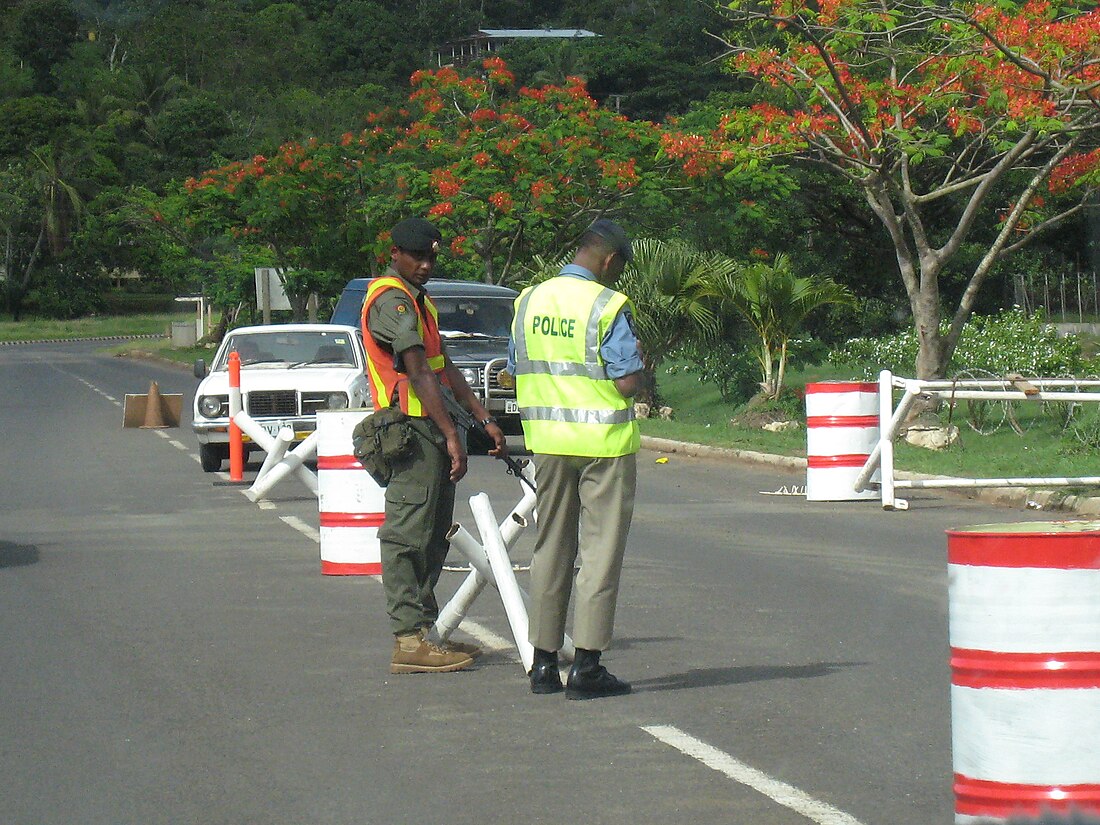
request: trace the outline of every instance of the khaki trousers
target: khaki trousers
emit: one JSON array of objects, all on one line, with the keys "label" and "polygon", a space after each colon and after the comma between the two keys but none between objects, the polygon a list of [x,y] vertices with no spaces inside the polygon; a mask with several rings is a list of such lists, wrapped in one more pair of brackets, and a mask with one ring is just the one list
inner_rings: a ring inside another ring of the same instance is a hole
[{"label": "khaki trousers", "polygon": [[579,555],[572,640],[576,647],[600,651],[610,647],[622,564],[634,504],[636,485],[636,455],[608,458],[536,455],[538,534],[531,566],[531,603],[529,641],[538,649],[558,651],[563,643],[575,563]]}]

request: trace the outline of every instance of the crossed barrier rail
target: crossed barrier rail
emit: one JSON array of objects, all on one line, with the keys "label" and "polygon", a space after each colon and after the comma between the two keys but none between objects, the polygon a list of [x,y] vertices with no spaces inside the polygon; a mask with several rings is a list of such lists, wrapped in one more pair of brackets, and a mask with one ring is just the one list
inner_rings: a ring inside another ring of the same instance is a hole
[{"label": "crossed barrier rail", "polygon": [[[999,401],[1003,402],[1032,401],[1064,404],[1100,401],[1100,380],[1031,378],[1026,380],[1009,378],[949,380],[926,380],[895,377],[890,370],[882,370],[878,380],[879,437],[852,485],[855,495],[878,487],[882,508],[892,510],[908,510],[908,501],[896,496],[897,489],[1099,486],[1100,476],[902,479],[895,477],[893,442],[918,398],[929,396],[948,400]],[[895,408],[893,403],[894,389],[902,389],[902,397]],[[876,471],[880,472],[880,481],[871,481]],[[1095,391],[1081,391],[1081,387],[1095,387]]]}]

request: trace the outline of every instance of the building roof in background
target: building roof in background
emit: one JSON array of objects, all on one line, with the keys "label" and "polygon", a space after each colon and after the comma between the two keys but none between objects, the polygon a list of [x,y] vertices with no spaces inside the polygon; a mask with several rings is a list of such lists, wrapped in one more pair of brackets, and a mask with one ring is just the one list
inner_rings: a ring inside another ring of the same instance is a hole
[{"label": "building roof in background", "polygon": [[479,29],[476,33],[464,39],[470,40],[479,39],[510,39],[533,38],[547,38],[562,39],[596,37],[601,36],[586,29]]}]

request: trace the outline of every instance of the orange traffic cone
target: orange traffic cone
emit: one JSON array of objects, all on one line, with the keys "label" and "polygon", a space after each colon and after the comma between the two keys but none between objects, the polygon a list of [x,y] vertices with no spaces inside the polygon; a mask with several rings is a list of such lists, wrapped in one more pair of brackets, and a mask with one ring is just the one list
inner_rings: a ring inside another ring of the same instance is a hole
[{"label": "orange traffic cone", "polygon": [[161,398],[158,385],[156,381],[152,381],[148,391],[144,421],[140,428],[165,428],[169,426],[165,421],[163,411]]}]

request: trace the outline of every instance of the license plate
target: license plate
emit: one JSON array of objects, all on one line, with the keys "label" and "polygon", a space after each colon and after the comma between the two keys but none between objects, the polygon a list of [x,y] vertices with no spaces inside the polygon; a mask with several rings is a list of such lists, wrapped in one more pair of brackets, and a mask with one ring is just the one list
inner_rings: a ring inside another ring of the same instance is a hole
[{"label": "license plate", "polygon": [[505,410],[504,410],[506,414],[518,414],[519,412],[518,402],[514,400],[506,400],[505,403]]},{"label": "license plate", "polygon": [[274,438],[277,437],[280,431],[284,426],[284,422],[261,422],[261,425],[268,434]]}]

